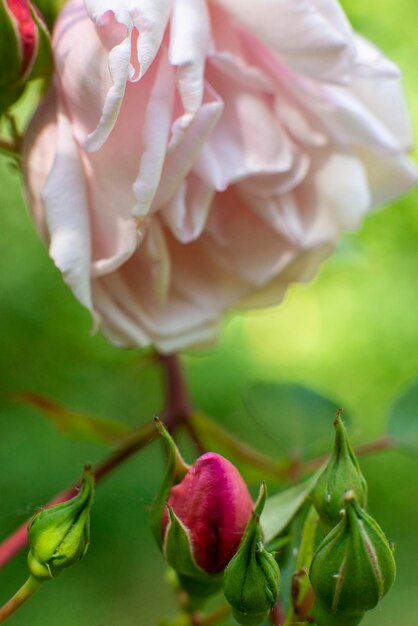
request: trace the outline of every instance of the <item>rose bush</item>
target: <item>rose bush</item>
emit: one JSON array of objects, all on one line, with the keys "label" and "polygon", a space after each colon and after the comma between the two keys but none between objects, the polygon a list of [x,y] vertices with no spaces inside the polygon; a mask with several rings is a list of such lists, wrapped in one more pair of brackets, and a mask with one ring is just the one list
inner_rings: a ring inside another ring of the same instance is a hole
[{"label": "rose bush", "polygon": [[354,34],[336,0],[85,0],[70,0],[60,15],[54,30],[55,75],[52,88],[33,119],[26,136],[24,162],[28,197],[38,228],[48,242],[51,256],[76,296],[91,311],[109,339],[119,345],[154,345],[164,352],[213,339],[222,313],[230,307],[257,307],[279,302],[290,282],[310,279],[321,260],[332,251],[341,229],[356,229],[369,209],[396,196],[413,183],[417,174],[405,155],[410,145],[410,129],[397,68],[366,40]]}]

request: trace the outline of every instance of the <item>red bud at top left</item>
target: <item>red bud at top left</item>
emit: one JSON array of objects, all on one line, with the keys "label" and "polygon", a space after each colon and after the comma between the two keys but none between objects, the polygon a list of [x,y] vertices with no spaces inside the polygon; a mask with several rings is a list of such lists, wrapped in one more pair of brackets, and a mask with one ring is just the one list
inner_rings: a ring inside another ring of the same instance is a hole
[{"label": "red bud at top left", "polygon": [[0,0],[0,114],[6,111],[20,96],[27,80],[37,78],[48,75],[52,68],[52,57],[49,33],[39,12],[29,0]]}]

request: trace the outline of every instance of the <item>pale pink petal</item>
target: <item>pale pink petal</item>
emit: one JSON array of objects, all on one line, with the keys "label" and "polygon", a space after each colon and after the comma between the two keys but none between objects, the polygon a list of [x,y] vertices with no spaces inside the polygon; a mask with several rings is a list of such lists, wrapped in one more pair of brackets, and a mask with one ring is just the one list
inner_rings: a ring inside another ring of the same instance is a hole
[{"label": "pale pink petal", "polygon": [[41,193],[41,198],[45,213],[50,239],[50,254],[55,263],[62,273],[66,282],[82,304],[91,309],[90,276],[91,249],[90,242],[90,227],[88,203],[85,176],[81,161],[78,147],[72,135],[70,122],[63,111],[59,109],[57,117],[57,141],[55,158],[47,179]]},{"label": "pale pink petal", "polygon": [[[125,38],[109,52],[108,61],[112,84],[108,91],[104,102],[102,115],[97,127],[86,139],[86,149],[93,151],[99,149],[106,140],[113,127],[119,113],[126,86],[127,80],[139,80],[147,71],[158,52],[167,23],[170,7],[170,0],[143,0],[139,3],[133,0],[85,0],[86,7],[92,19],[97,25],[99,29],[112,29],[113,20],[124,26],[126,30]],[[136,44],[136,57],[132,60],[131,51]]]},{"label": "pale pink petal", "polygon": [[154,199],[153,210],[165,205],[176,191],[187,174],[194,165],[204,145],[219,119],[223,107],[221,102],[209,93],[204,103],[192,117],[182,116],[175,121],[172,127],[172,134],[158,189]]},{"label": "pale pink petal", "polygon": [[52,86],[31,121],[24,137],[23,150],[23,159],[25,183],[25,189],[30,209],[39,232],[47,244],[49,235],[45,219],[45,214],[41,196],[41,192],[44,186],[54,161],[57,142],[57,111],[56,92],[54,86]]},{"label": "pale pink petal", "polygon": [[179,90],[184,108],[187,113],[195,113],[201,104],[204,90],[204,71],[210,38],[210,26],[206,0],[175,0],[171,18],[170,43],[169,55],[170,63],[177,66],[177,79]]},{"label": "pale pink petal", "polygon": [[345,82],[355,54],[355,49],[352,32],[345,16],[337,0],[255,0],[215,0],[219,5],[228,11],[247,29],[278,54],[281,60],[293,69],[316,79],[339,82]]},{"label": "pale pink petal", "polygon": [[141,140],[143,147],[143,152],[140,160],[139,171],[133,188],[137,202],[132,213],[135,217],[142,217],[146,216],[150,208],[159,184],[168,146],[174,100],[174,80],[173,71],[167,62],[167,52],[163,49],[160,55],[158,65],[147,108],[145,112],[145,117]]},{"label": "pale pink petal", "polygon": [[185,244],[197,239],[202,233],[208,217],[215,192],[213,188],[202,181],[199,177],[192,173],[190,173],[185,181],[180,185],[175,194],[166,205],[161,208],[161,215],[164,221],[170,228],[174,236],[181,242]]}]

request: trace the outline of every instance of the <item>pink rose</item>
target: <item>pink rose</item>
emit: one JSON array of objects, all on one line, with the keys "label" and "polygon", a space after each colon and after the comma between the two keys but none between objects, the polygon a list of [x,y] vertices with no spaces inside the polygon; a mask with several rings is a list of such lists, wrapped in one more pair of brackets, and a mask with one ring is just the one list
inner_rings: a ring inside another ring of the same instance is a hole
[{"label": "pink rose", "polygon": [[[253,503],[245,482],[236,468],[226,459],[218,454],[210,452],[198,458],[181,482],[172,488],[167,502],[188,531],[194,558],[198,566],[208,573],[216,573],[223,570],[237,551],[253,510]],[[164,537],[168,524],[168,514],[166,509],[162,521],[162,531]]]},{"label": "pink rose", "polygon": [[154,346],[166,352],[214,338],[221,314],[231,307],[257,307],[279,302],[291,282],[310,279],[323,258],[331,252],[342,229],[356,229],[369,209],[399,195],[418,178],[406,155],[410,142],[410,130],[397,69],[373,45],[353,33],[336,0],[84,0],[71,0],[57,21],[53,39],[56,68],[53,88],[33,119],[26,136],[25,165],[28,196],[38,228],[49,243],[51,256],[79,301],[91,310],[107,337],[118,345]]}]

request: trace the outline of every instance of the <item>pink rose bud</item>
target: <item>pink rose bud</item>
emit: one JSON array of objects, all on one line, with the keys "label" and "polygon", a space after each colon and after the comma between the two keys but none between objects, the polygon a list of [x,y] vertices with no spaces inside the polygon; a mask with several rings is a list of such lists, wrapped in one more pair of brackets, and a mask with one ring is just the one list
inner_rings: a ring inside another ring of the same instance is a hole
[{"label": "pink rose bud", "polygon": [[[189,532],[191,549],[196,563],[201,569],[210,574],[221,572],[227,565],[238,549],[244,532],[252,513],[253,503],[245,482],[236,468],[226,459],[218,454],[210,452],[200,457],[191,467],[181,482],[171,489],[167,503],[177,517]],[[166,506],[163,516],[162,530],[165,537],[169,517]]]},{"label": "pink rose bud", "polygon": [[38,78],[47,74],[52,68],[52,56],[49,39],[49,33],[37,8],[27,0],[0,0],[0,20],[1,26],[0,49],[0,114],[6,111],[21,95],[26,81],[33,78]]}]

